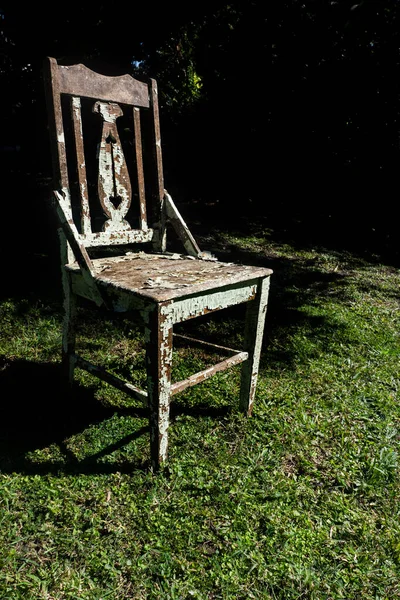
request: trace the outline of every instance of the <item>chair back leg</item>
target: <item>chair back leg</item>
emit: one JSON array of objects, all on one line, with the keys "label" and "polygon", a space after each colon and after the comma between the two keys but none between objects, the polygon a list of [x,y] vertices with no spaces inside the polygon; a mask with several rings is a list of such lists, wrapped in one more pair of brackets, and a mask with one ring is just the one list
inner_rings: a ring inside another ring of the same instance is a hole
[{"label": "chair back leg", "polygon": [[69,274],[63,270],[64,307],[64,315],[62,339],[62,366],[65,391],[67,393],[71,390],[74,378],[75,360],[74,356],[75,352],[76,328],[77,298],[72,289]]}]

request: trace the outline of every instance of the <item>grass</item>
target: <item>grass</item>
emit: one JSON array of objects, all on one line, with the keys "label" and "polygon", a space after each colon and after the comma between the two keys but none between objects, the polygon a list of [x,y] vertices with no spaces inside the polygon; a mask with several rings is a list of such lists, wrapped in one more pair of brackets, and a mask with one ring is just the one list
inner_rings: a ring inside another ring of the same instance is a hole
[{"label": "grass", "polygon": [[[274,268],[254,416],[247,420],[236,410],[240,368],[234,368],[178,395],[173,405],[169,465],[156,477],[149,471],[148,423],[144,407],[79,370],[76,389],[69,407],[62,404],[58,369],[62,312],[59,299],[46,291],[27,292],[1,300],[0,383],[1,396],[0,447],[0,597],[9,600],[253,599],[312,600],[386,600],[400,597],[399,362],[400,347],[399,270],[374,257],[366,258],[321,247],[296,248],[294,244],[277,242],[271,232],[259,225],[246,235],[220,230],[203,245],[221,257]],[[124,316],[117,320],[105,314],[101,322],[83,305],[80,311],[80,351],[91,360],[101,362],[117,374],[143,385],[144,360],[140,334]],[[184,331],[238,347],[242,339],[243,307],[190,322]],[[174,379],[182,378],[218,359],[183,345],[175,348]]]}]

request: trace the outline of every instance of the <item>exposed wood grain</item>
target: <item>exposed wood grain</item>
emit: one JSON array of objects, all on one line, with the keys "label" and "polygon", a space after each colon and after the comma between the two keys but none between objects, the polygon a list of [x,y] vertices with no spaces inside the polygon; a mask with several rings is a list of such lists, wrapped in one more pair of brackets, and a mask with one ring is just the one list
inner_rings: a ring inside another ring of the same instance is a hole
[{"label": "exposed wood grain", "polygon": [[146,230],[148,226],[147,221],[147,216],[145,192],[144,173],[143,166],[142,145],[142,141],[140,117],[140,112],[138,108],[134,107],[133,111],[134,123],[135,148],[138,185],[138,189],[140,212],[139,220],[141,229]]},{"label": "exposed wood grain", "polygon": [[174,395],[186,389],[204,381],[211,377],[217,373],[223,371],[248,359],[248,352],[241,352],[218,363],[179,382],[172,384],[171,391],[171,395]]},{"label": "exposed wood grain", "polygon": [[[260,277],[266,277],[271,274],[271,270],[264,268],[239,265],[228,263],[205,261],[183,257],[177,259],[162,255],[154,254],[135,253],[125,256],[96,259],[92,260],[95,276],[98,281],[114,285],[121,289],[135,292],[159,302],[193,295],[193,304],[197,294],[201,294],[214,289],[222,291],[224,287],[246,284],[250,285]],[[71,269],[77,269],[77,266],[70,266]]]},{"label": "exposed wood grain", "polygon": [[150,97],[152,112],[154,143],[154,150],[156,165],[156,177],[157,183],[155,197],[155,207],[156,219],[158,223],[158,235],[156,239],[155,251],[165,252],[166,248],[166,215],[163,208],[164,198],[164,184],[160,126],[159,117],[158,92],[157,84],[155,80],[151,78],[149,87],[150,91]]},{"label": "exposed wood grain", "polygon": [[75,144],[77,160],[77,167],[79,188],[81,204],[81,226],[83,237],[91,233],[91,226],[87,179],[82,127],[81,102],[79,97],[71,97],[71,109]]},{"label": "exposed wood grain", "polygon": [[69,66],[59,66],[60,76],[60,92],[65,94],[96,99],[96,100],[109,101],[148,108],[149,102],[148,86],[144,83],[139,81],[128,75],[113,77],[101,75],[80,64]]},{"label": "exposed wood grain", "polygon": [[174,203],[171,197],[166,190],[164,190],[165,196],[164,201],[166,214],[169,220],[183,244],[185,249],[189,255],[197,257],[200,255],[201,251],[194,238]]},{"label": "exposed wood grain", "polygon": [[192,345],[197,345],[209,347],[210,349],[215,351],[218,350],[223,352],[232,353],[238,353],[241,351],[224,346],[202,340],[181,334],[174,333],[174,338],[176,338],[184,340]]},{"label": "exposed wood grain", "polygon": [[54,191],[52,204],[61,229],[73,251],[84,279],[90,291],[91,296],[97,305],[104,305],[104,299],[93,277],[94,273],[92,261],[91,261],[84,245],[80,242],[78,233],[70,211],[70,202],[69,198],[64,198],[59,192]]},{"label": "exposed wood grain", "polygon": [[53,170],[53,188],[59,190],[66,190],[69,188],[64,130],[60,94],[60,85],[59,68],[54,58],[49,58],[44,61],[44,76],[45,84],[49,126],[49,130],[52,154]]},{"label": "exposed wood grain", "polygon": [[245,332],[245,348],[248,352],[249,356],[248,360],[243,365],[242,370],[240,400],[240,408],[250,417],[253,407],[256,389],[261,350],[267,306],[270,282],[270,278],[264,278],[259,281],[256,298],[247,305]]},{"label": "exposed wood grain", "polygon": [[172,324],[169,318],[162,309],[167,305],[162,303],[154,306],[153,310],[147,313],[145,321],[146,361],[148,388],[148,398],[150,410],[150,445],[152,468],[157,471],[161,463],[166,461],[168,449],[168,435],[171,394],[171,373],[173,337]]}]

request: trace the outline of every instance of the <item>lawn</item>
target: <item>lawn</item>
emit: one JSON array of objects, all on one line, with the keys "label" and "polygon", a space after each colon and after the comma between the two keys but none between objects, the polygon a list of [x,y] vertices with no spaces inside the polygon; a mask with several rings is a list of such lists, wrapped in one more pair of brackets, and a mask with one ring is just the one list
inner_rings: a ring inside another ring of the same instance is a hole
[{"label": "lawn", "polygon": [[[62,312],[58,274],[46,256],[32,257],[36,268],[44,267],[45,277],[10,295],[4,289],[0,306],[0,598],[7,600],[262,599],[303,600],[386,600],[400,597],[399,360],[400,350],[399,269],[377,255],[363,255],[318,245],[301,245],[278,239],[261,221],[245,231],[214,229],[202,245],[220,258],[274,268],[254,414],[248,420],[237,411],[240,367],[236,367],[178,395],[172,407],[169,464],[156,476],[150,470],[146,408],[80,370],[71,404],[65,406],[59,381],[59,362]],[[105,363],[110,371],[143,385],[144,361],[141,333],[125,318],[102,313],[101,320],[83,304],[80,309],[79,351],[91,361]],[[242,340],[243,306],[193,321],[180,331],[239,348]],[[174,349],[174,379],[184,378],[219,358],[182,344]]]}]

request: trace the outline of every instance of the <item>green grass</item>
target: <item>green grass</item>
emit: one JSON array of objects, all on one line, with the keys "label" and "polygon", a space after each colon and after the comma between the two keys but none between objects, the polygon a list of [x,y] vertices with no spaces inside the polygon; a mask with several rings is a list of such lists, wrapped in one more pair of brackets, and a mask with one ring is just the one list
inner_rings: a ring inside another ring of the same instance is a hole
[{"label": "green grass", "polygon": [[[261,228],[250,237],[217,232],[211,249],[221,257],[274,267],[254,416],[246,420],[237,410],[240,368],[235,368],[179,395],[173,405],[168,466],[155,477],[149,470],[149,448],[146,412],[141,405],[79,370],[75,394],[68,407],[63,404],[58,371],[62,312],[60,303],[45,294],[3,299],[0,306],[1,331],[0,352],[0,597],[9,600],[253,599],[312,600],[386,600],[400,597],[399,360],[400,353],[399,270],[373,259],[363,259],[349,253],[316,248],[299,249],[272,241],[271,232]],[[91,360],[106,364],[108,369],[143,386],[144,358],[140,332],[124,317],[114,319],[104,313],[101,322],[84,306],[80,310],[79,351]],[[242,340],[243,306],[209,318],[191,321],[182,331],[238,347]],[[175,348],[173,379],[183,378],[219,359],[183,345]]]}]

